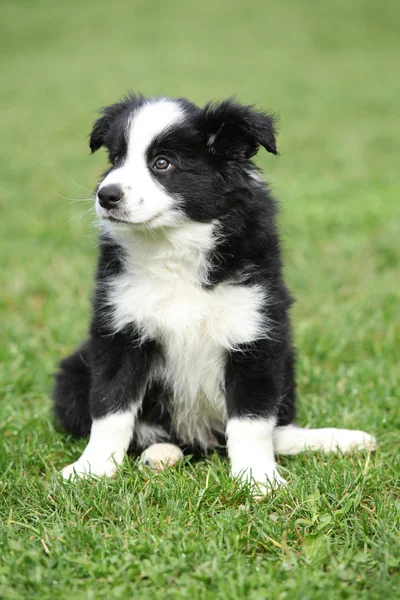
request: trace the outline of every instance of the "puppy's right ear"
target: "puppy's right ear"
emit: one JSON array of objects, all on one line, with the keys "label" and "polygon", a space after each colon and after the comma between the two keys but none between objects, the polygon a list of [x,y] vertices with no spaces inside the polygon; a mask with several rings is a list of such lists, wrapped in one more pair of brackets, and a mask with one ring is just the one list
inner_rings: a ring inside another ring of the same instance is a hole
[{"label": "puppy's right ear", "polygon": [[100,147],[104,145],[105,138],[111,126],[120,115],[122,113],[130,107],[136,104],[139,99],[134,94],[130,94],[119,102],[103,108],[99,111],[103,115],[94,123],[92,131],[90,135],[89,144],[92,153],[96,152]]}]

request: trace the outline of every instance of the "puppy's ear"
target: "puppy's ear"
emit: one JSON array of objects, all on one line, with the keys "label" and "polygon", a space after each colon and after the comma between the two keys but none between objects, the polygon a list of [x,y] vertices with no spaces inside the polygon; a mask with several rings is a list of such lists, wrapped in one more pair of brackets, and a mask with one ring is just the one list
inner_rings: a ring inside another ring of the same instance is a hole
[{"label": "puppy's ear", "polygon": [[99,119],[95,121],[89,140],[89,145],[92,153],[96,152],[104,143],[107,134],[111,126],[123,111],[130,107],[138,102],[139,98],[132,94],[130,94],[119,102],[103,108],[99,111],[102,115]]},{"label": "puppy's ear", "polygon": [[257,153],[260,145],[273,154],[278,154],[276,146],[276,133],[275,118],[271,115],[254,110],[252,106],[244,106],[227,99],[219,104],[207,104],[201,112],[200,119],[200,127],[206,137],[206,143],[211,153],[229,156],[234,156],[249,159]]}]

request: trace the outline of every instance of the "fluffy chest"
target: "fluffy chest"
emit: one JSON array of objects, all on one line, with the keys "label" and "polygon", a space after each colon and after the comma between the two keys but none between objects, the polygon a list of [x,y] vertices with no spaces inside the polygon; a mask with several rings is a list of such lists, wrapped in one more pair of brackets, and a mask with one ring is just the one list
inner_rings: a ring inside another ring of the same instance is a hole
[{"label": "fluffy chest", "polygon": [[205,288],[197,281],[192,278],[185,266],[176,261],[169,260],[163,263],[153,270],[123,273],[113,278],[109,291],[109,302],[111,306],[114,329],[119,330],[130,324],[134,324],[141,332],[144,337],[155,339],[171,348],[175,345],[185,347],[188,353],[191,348],[200,353],[204,344],[227,350],[234,350],[238,345],[256,340],[266,332],[262,317],[262,307],[265,300],[264,290],[257,286],[248,286],[230,283],[223,283],[212,289]]}]

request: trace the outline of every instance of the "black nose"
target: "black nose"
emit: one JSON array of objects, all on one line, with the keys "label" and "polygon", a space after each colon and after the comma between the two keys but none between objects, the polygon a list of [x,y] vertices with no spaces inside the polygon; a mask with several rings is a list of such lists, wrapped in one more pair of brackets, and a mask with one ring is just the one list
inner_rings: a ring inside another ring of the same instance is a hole
[{"label": "black nose", "polygon": [[97,195],[101,206],[106,209],[110,209],[115,208],[118,202],[122,199],[123,195],[123,191],[120,185],[115,184],[111,184],[103,187],[98,191]]}]

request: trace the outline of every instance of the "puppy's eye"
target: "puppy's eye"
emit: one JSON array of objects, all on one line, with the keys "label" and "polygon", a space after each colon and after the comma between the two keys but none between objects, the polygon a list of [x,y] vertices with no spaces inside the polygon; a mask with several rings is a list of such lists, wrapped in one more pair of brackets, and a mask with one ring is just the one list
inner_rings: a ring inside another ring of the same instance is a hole
[{"label": "puppy's eye", "polygon": [[164,171],[169,170],[172,166],[172,165],[166,158],[161,156],[156,158],[152,166],[152,169],[158,171]]},{"label": "puppy's eye", "polygon": [[114,165],[117,165],[118,164],[120,159],[119,160],[119,156],[115,156],[113,159],[113,161],[112,161]]}]

